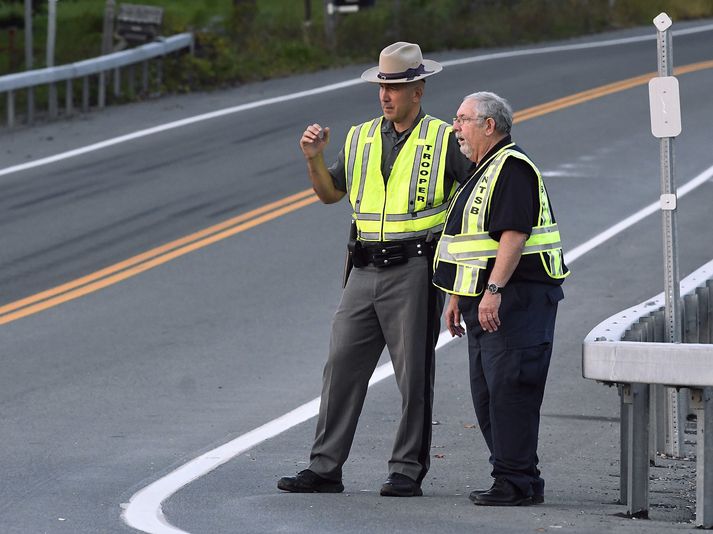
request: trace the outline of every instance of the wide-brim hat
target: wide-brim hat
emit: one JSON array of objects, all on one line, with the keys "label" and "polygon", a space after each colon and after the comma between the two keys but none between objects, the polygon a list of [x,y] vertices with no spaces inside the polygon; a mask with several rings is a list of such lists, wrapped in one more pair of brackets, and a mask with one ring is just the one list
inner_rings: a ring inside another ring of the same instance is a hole
[{"label": "wide-brim hat", "polygon": [[378,67],[368,69],[362,73],[361,78],[368,82],[381,83],[406,83],[426,78],[441,71],[443,67],[437,61],[423,59],[421,50],[418,44],[403,42],[397,42],[383,49],[380,54]]}]

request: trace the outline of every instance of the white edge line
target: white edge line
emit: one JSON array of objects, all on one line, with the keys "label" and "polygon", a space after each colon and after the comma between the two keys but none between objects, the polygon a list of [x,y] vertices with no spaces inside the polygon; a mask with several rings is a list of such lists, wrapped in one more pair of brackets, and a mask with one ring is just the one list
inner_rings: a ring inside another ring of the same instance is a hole
[{"label": "white edge line", "polygon": [[[660,209],[660,202],[654,202],[611,227],[583,243],[565,254],[565,263],[572,263],[580,257],[606,241],[627,229],[646,217]],[[677,188],[677,197],[681,198],[713,177],[713,165],[679,188]]]},{"label": "white edge line", "polygon": [[[0,169],[0,177],[22,171],[46,165],[92,152],[144,137],[204,121],[244,111],[325,93],[363,83],[367,83],[359,78],[336,83],[317,88],[234,106],[178,120],[119,136],[54,155]],[[455,60],[442,61],[442,66],[453,66],[498,59],[585,49],[613,46],[656,39],[655,34],[596,42],[554,46],[479,55]],[[713,24],[701,26],[672,32],[674,36],[688,35],[713,30]]]},{"label": "white edge line", "polygon": [[[161,510],[161,503],[179,489],[253,447],[317,415],[321,399],[317,397],[286,414],[190,461],[136,493],[130,500],[122,515],[125,522],[130,526],[146,532],[155,532],[165,534],[175,534],[186,533],[167,522]],[[394,374],[393,364],[389,362],[376,368],[369,382],[369,388]],[[436,351],[451,342],[448,331],[440,332],[436,347]]]},{"label": "white edge line", "polygon": [[[320,399],[315,398],[286,414],[190,461],[134,494],[122,513],[123,520],[131,527],[150,534],[189,534],[167,522],[162,510],[162,503],[183,487],[257,445],[297,425],[310,419],[318,414]],[[660,203],[656,201],[573,249],[570,253],[565,254],[565,262],[571,264],[588,252],[637,223],[660,208]],[[679,198],[692,191],[713,177],[713,165],[676,190]],[[376,368],[369,382],[369,387],[393,375],[394,371],[390,362]],[[439,336],[436,349],[440,349],[456,339],[451,337],[448,331],[442,331]]]}]

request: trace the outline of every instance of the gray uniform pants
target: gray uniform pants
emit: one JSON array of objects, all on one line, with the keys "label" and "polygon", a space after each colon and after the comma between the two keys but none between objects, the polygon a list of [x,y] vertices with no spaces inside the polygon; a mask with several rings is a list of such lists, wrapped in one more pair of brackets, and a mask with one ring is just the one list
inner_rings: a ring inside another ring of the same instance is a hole
[{"label": "gray uniform pants", "polygon": [[342,479],[342,467],[348,456],[364,401],[369,380],[386,344],[394,367],[396,380],[402,397],[402,414],[389,464],[389,473],[401,473],[421,483],[429,467],[434,373],[434,359],[444,295],[431,284],[431,263],[428,258],[410,258],[407,263],[387,268],[377,268],[372,265],[354,269],[351,273],[333,320],[329,356],[324,369],[321,402],[314,444],[311,453],[310,469],[321,476],[332,479]]}]

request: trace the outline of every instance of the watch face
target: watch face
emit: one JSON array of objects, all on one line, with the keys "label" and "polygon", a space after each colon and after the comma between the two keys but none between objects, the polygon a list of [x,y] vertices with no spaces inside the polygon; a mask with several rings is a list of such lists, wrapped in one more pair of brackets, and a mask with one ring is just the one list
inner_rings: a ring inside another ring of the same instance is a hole
[{"label": "watch face", "polygon": [[493,294],[497,293],[499,289],[499,287],[495,284],[492,283],[488,285],[488,291]]}]

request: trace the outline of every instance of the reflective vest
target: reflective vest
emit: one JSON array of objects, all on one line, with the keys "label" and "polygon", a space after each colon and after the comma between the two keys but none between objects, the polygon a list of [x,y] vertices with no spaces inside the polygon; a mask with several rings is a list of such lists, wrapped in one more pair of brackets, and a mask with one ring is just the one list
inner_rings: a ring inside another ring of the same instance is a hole
[{"label": "reflective vest", "polygon": [[554,222],[546,190],[540,172],[525,154],[512,148],[514,143],[504,147],[491,157],[490,162],[474,186],[461,188],[456,198],[463,194],[469,194],[462,213],[453,213],[450,208],[447,217],[450,223],[452,217],[459,217],[461,233],[454,235],[443,234],[438,244],[434,260],[434,271],[442,261],[456,265],[456,274],[452,287],[441,287],[447,292],[467,296],[479,296],[483,291],[478,289],[479,276],[486,270],[488,259],[496,257],[500,243],[491,238],[488,233],[490,206],[493,191],[507,157],[519,158],[529,164],[535,172],[538,181],[539,201],[539,212],[537,222],[525,243],[522,254],[539,254],[546,274],[553,279],[561,279],[569,275],[564,266],[562,249],[558,227]]},{"label": "reflective vest", "polygon": [[444,180],[448,137],[452,131],[451,125],[427,115],[416,125],[406,141],[395,161],[386,185],[381,171],[382,151],[381,129],[382,117],[351,127],[345,143],[345,160],[347,188],[359,239],[363,241],[391,241],[425,237],[429,232],[436,234],[442,231],[449,201],[455,190],[456,184],[448,191],[444,191]]}]

